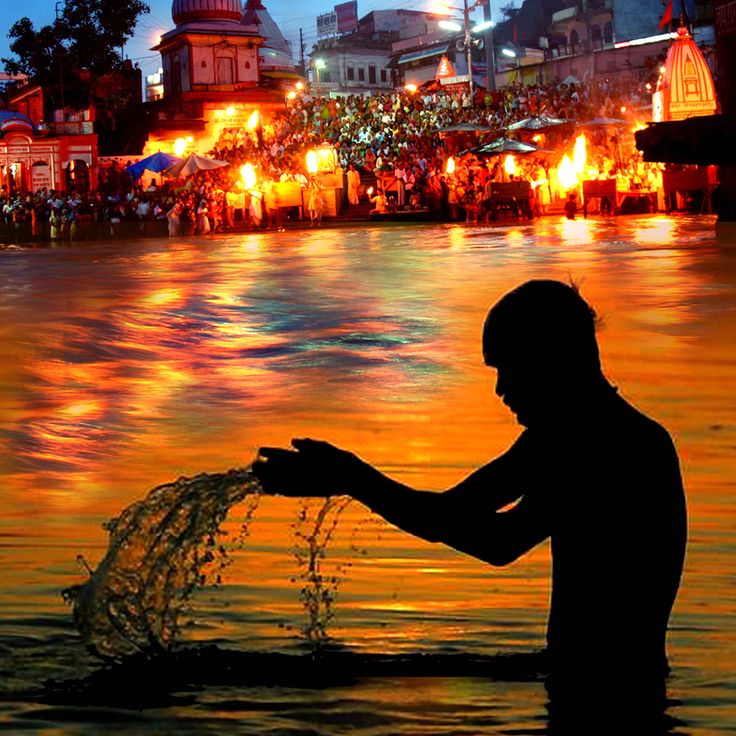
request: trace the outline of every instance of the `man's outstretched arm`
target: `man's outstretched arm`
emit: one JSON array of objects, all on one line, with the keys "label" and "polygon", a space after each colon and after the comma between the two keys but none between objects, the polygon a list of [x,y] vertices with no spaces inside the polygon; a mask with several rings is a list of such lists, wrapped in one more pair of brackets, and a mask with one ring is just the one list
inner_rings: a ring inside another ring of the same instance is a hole
[{"label": "man's outstretched arm", "polygon": [[432,542],[443,542],[461,551],[494,564],[507,564],[544,539],[547,533],[530,504],[521,503],[505,513],[498,510],[520,498],[523,481],[519,475],[516,444],[510,451],[473,473],[455,487],[443,493],[419,491],[393,480],[353,454],[339,449],[328,443],[311,440],[293,440],[294,450],[262,448],[253,469],[266,492],[294,496],[324,496],[348,494],[360,501],[391,523],[408,532]]}]

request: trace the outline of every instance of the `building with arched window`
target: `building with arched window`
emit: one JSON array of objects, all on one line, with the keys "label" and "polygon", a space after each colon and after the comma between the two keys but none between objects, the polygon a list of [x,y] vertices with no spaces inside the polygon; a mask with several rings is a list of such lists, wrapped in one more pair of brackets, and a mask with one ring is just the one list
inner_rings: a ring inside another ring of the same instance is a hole
[{"label": "building with arched window", "polygon": [[246,26],[241,23],[243,12],[240,0],[172,0],[172,17],[176,27],[162,36],[160,42],[154,49],[160,52],[162,58],[164,97],[191,96],[204,92],[230,92],[241,91],[257,86],[259,80],[258,50],[264,40],[255,24]]},{"label": "building with arched window", "polygon": [[9,111],[0,111],[0,188],[3,192],[24,191],[36,191],[40,189],[84,192],[97,186],[97,136],[93,131],[90,110],[73,114],[74,120],[65,119],[47,124],[43,121],[43,93],[40,87],[23,86],[9,97]]}]

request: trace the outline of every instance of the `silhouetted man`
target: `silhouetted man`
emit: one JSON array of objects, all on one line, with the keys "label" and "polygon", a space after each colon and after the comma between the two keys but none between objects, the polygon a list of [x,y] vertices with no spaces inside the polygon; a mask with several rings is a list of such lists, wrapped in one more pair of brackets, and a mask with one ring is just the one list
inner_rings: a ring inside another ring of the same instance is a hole
[{"label": "silhouetted man", "polygon": [[529,281],[506,295],[489,312],[483,330],[484,363],[496,370],[496,392],[526,429],[507,451],[444,493],[420,492],[392,480],[356,456],[322,441],[293,440],[294,450],[263,448],[254,469],[266,491],[296,496],[350,494],[400,528],[432,542],[441,542],[496,566],[507,565],[549,537],[552,551],[552,596],[547,638],[553,696],[572,692],[574,699],[604,687],[610,697],[649,698],[661,695],[667,667],[665,641],[668,619],[679,586],[686,544],[685,500],[676,450],[666,430],[625,401],[602,374],[595,331],[596,314],[573,287],[554,281]]}]

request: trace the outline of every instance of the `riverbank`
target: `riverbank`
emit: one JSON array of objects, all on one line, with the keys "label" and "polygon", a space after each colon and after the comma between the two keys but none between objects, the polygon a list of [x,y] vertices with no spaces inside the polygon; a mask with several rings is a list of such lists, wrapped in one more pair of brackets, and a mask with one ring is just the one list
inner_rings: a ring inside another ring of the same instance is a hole
[{"label": "riverbank", "polygon": [[[558,219],[565,216],[561,206],[550,206],[544,215],[529,219],[521,215],[516,217],[509,213],[488,222],[467,222],[463,219],[443,218],[440,213],[425,208],[416,211],[407,209],[373,216],[363,207],[344,207],[335,217],[323,218],[319,224],[311,223],[309,218],[285,217],[277,224],[254,228],[248,223],[238,219],[232,227],[199,236],[204,240],[240,233],[264,233],[352,227],[368,224],[389,227],[393,226],[445,224],[492,225],[524,224]],[[0,246],[17,245],[49,246],[73,243],[108,241],[112,242],[156,238],[168,238],[168,224],[164,219],[144,222],[126,221],[114,224],[107,222],[78,224],[75,238],[66,237],[51,239],[48,224],[32,227],[30,223],[0,224]],[[191,226],[189,232],[181,232],[180,237],[190,237],[195,235]],[[604,219],[617,219],[623,215],[606,215]],[[576,219],[584,219],[581,210]],[[656,216],[664,213],[651,213]]]}]

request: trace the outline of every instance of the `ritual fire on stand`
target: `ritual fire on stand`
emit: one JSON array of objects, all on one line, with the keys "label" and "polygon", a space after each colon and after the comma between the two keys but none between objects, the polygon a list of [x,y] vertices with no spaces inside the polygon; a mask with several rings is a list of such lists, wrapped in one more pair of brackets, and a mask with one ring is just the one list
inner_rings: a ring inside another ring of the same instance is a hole
[{"label": "ritual fire on stand", "polygon": [[587,157],[586,150],[586,139],[584,135],[581,135],[576,138],[574,146],[572,160],[567,153],[563,157],[557,169],[557,177],[561,187],[567,195],[573,190],[582,201],[582,175],[585,169]]}]

